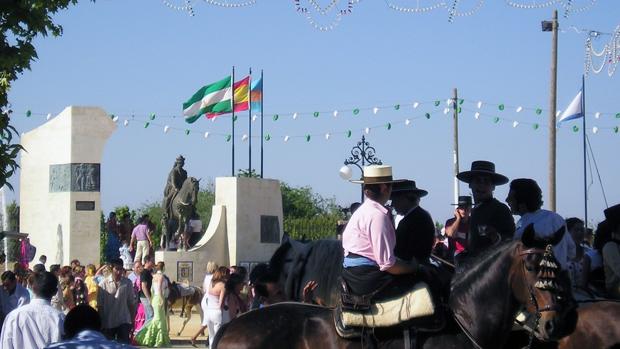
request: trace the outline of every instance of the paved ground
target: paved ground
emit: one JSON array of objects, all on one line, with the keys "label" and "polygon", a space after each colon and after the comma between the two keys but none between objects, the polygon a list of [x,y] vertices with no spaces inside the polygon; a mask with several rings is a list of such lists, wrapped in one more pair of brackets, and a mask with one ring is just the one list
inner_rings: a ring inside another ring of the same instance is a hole
[{"label": "paved ground", "polygon": [[[185,319],[179,317],[180,312],[178,308],[175,308],[175,313],[170,316],[170,337],[173,344],[168,348],[193,348],[190,344],[190,338],[197,332],[200,327],[200,314],[194,309],[192,316],[180,336],[176,335],[181,328],[182,324]],[[207,338],[206,336],[199,336],[197,342],[197,348],[206,348]]]}]

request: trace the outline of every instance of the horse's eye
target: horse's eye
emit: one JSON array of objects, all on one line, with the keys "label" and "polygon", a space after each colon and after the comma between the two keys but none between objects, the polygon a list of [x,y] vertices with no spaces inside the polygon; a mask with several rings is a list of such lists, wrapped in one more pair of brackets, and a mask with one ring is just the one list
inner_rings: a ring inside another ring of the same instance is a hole
[{"label": "horse's eye", "polygon": [[536,270],[536,268],[534,266],[530,265],[526,265],[525,267],[528,272],[535,272]]}]

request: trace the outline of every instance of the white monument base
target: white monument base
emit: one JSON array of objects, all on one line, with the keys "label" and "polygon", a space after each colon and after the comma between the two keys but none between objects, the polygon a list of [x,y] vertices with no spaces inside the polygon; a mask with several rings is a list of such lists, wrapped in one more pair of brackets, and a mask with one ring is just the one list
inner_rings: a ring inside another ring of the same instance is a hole
[{"label": "white monument base", "polygon": [[173,280],[198,286],[202,285],[208,261],[213,261],[222,266],[241,265],[250,270],[256,263],[268,261],[279,246],[283,231],[283,222],[282,199],[279,181],[271,179],[261,179],[241,177],[218,177],[215,183],[215,201],[208,227],[200,241],[191,250],[182,252],[166,251],[155,251],[155,262],[164,261],[167,275]]}]

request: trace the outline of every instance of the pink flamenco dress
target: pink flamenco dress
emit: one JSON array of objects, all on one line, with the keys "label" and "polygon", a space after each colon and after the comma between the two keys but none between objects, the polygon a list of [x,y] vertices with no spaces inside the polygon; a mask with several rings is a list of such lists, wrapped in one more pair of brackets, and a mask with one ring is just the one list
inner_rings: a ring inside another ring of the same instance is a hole
[{"label": "pink flamenco dress", "polygon": [[146,323],[144,325],[135,335],[135,340],[138,345],[152,347],[168,347],[170,343],[169,331],[167,321],[164,304],[167,292],[167,283],[161,272],[158,272],[153,279],[152,294],[152,298],[151,302],[154,312],[153,318]]},{"label": "pink flamenco dress", "polygon": [[[134,345],[139,345],[135,340],[135,336],[138,332],[143,326],[146,320],[146,315],[142,303],[138,302],[136,314],[134,319],[134,323],[132,343]],[[134,289],[137,295],[141,287],[141,282],[139,276],[134,283]]]}]

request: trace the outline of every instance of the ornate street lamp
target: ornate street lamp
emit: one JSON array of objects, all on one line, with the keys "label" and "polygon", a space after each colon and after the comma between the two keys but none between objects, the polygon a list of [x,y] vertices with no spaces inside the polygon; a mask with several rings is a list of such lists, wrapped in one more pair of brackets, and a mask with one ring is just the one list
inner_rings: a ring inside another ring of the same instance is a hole
[{"label": "ornate street lamp", "polygon": [[[367,142],[364,135],[362,135],[362,139],[351,149],[351,156],[344,161],[345,166],[341,167],[339,171],[340,177],[346,180],[350,180],[352,176],[352,169],[347,165],[355,165],[361,172],[360,178],[363,178],[363,168],[368,165],[381,165],[383,162],[376,157],[376,151],[374,147],[370,146],[369,142]],[[364,196],[363,191],[363,187],[362,185],[361,194],[361,202],[363,202]]]}]

